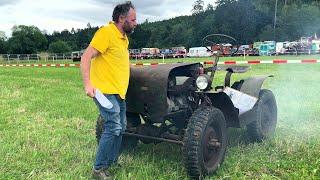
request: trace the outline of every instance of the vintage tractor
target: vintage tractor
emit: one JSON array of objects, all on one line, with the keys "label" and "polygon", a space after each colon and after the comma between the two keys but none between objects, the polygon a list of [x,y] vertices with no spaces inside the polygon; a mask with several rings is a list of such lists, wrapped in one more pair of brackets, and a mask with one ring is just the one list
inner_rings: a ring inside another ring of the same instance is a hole
[{"label": "vintage tractor", "polygon": [[[200,63],[182,63],[132,67],[129,87],[127,95],[127,129],[124,135],[123,148],[133,147],[137,145],[138,141],[145,143],[154,143],[167,142],[181,145],[183,154],[185,167],[190,177],[195,178],[201,178],[216,171],[223,161],[227,145],[227,128],[232,127],[241,128],[245,127],[252,140],[260,141],[274,134],[277,121],[277,107],[275,98],[272,92],[266,89],[261,89],[263,82],[269,76],[262,76],[252,77],[234,82],[230,87],[230,81],[232,73],[243,73],[250,68],[242,66],[222,67],[217,66],[221,51],[213,52],[214,56],[214,64],[210,67],[205,67]],[[226,70],[226,75],[224,84],[220,86],[212,87],[216,70]],[[216,34],[206,36],[203,40],[203,45],[217,45],[211,38],[226,38],[235,41],[235,39],[226,35]],[[96,134],[98,141],[103,130],[103,119],[99,116],[97,122]]]}]

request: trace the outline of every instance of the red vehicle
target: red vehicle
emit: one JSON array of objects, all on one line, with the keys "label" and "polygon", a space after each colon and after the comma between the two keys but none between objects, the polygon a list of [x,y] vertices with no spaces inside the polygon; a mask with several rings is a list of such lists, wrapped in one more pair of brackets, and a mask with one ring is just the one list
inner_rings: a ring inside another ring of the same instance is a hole
[{"label": "red vehicle", "polygon": [[159,48],[143,48],[142,47],[141,52],[139,56],[140,59],[145,59],[156,58],[160,53],[160,52]]},{"label": "red vehicle", "polygon": [[211,50],[214,52],[216,52],[220,51],[222,54],[220,55],[225,56],[229,56],[233,53],[231,52],[232,48],[232,45],[230,44],[220,44],[222,45],[218,44],[214,44],[216,45],[211,46]]},{"label": "red vehicle", "polygon": [[181,46],[182,47],[172,47],[173,54],[173,58],[185,58],[187,54],[187,51],[185,47]]},{"label": "red vehicle", "polygon": [[129,49],[129,55],[130,59],[137,59],[139,57],[140,53],[140,49]]}]

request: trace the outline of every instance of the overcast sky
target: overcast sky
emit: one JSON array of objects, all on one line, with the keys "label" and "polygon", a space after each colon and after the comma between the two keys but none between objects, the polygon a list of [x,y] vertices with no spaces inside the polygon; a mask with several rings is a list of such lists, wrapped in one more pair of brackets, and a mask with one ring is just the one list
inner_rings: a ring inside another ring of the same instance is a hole
[{"label": "overcast sky", "polygon": [[[106,24],[109,20],[110,22],[113,9],[116,4],[125,1],[113,0],[0,0],[0,10],[1,14],[0,19],[0,31],[4,31],[7,37],[11,35],[11,28],[15,25],[35,25],[41,30],[45,30],[51,34],[54,30],[59,31],[66,29],[70,31],[73,26],[75,29],[87,27],[86,26],[89,21],[92,26],[100,26]],[[138,23],[142,23],[147,19],[151,22],[170,18],[183,15],[189,15],[195,0],[132,0],[132,1],[136,8],[137,12],[137,17]],[[215,0],[204,0],[205,6],[206,7],[208,3],[213,4]]]}]

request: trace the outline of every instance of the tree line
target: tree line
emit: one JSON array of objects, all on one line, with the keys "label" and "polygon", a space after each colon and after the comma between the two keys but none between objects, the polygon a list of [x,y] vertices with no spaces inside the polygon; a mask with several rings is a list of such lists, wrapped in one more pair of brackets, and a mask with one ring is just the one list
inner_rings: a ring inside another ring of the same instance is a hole
[{"label": "tree line", "polygon": [[[250,44],[257,41],[271,40],[282,41],[291,41],[296,40],[303,36],[311,36],[315,34],[320,34],[320,2],[317,0],[271,0],[267,1],[263,0],[217,0],[215,5],[210,4],[205,7],[202,0],[196,0],[193,6],[192,15],[176,17],[166,20],[155,22],[149,22],[147,20],[138,26],[133,34],[129,36],[130,40],[130,48],[156,47],[163,48],[177,46],[183,46],[188,47],[201,46],[201,41],[204,36],[208,34],[219,33],[230,35],[238,40],[240,44]],[[98,27],[93,27],[88,23],[87,27],[83,29],[72,29],[71,31],[65,30],[49,34],[42,32],[35,26],[29,26],[19,25],[12,28],[12,36],[9,38],[0,35],[0,54],[10,53],[11,54],[31,54],[45,51],[55,53],[61,53],[79,50],[86,48]]]},{"label": "tree line", "polygon": [[42,32],[39,28],[35,26],[30,26],[20,25],[12,27],[12,35],[9,39],[4,36],[0,36],[0,54],[32,54],[41,52],[58,53],[68,53],[72,51],[80,50],[86,48],[94,34],[98,29],[98,27],[93,27],[88,23],[87,27],[83,29],[72,29],[71,31],[65,30],[60,32],[56,31],[51,34],[47,34],[46,32]]}]

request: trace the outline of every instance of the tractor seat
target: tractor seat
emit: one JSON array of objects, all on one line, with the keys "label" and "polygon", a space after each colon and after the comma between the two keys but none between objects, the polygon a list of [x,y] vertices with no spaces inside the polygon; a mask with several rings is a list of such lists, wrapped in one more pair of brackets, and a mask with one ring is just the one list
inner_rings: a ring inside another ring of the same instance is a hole
[{"label": "tractor seat", "polygon": [[219,66],[218,65],[217,70],[222,71],[227,71],[233,73],[244,73],[248,71],[249,69],[250,71],[250,67],[248,66],[240,66],[232,65],[234,66],[227,65],[229,66],[221,65],[223,66]]}]

